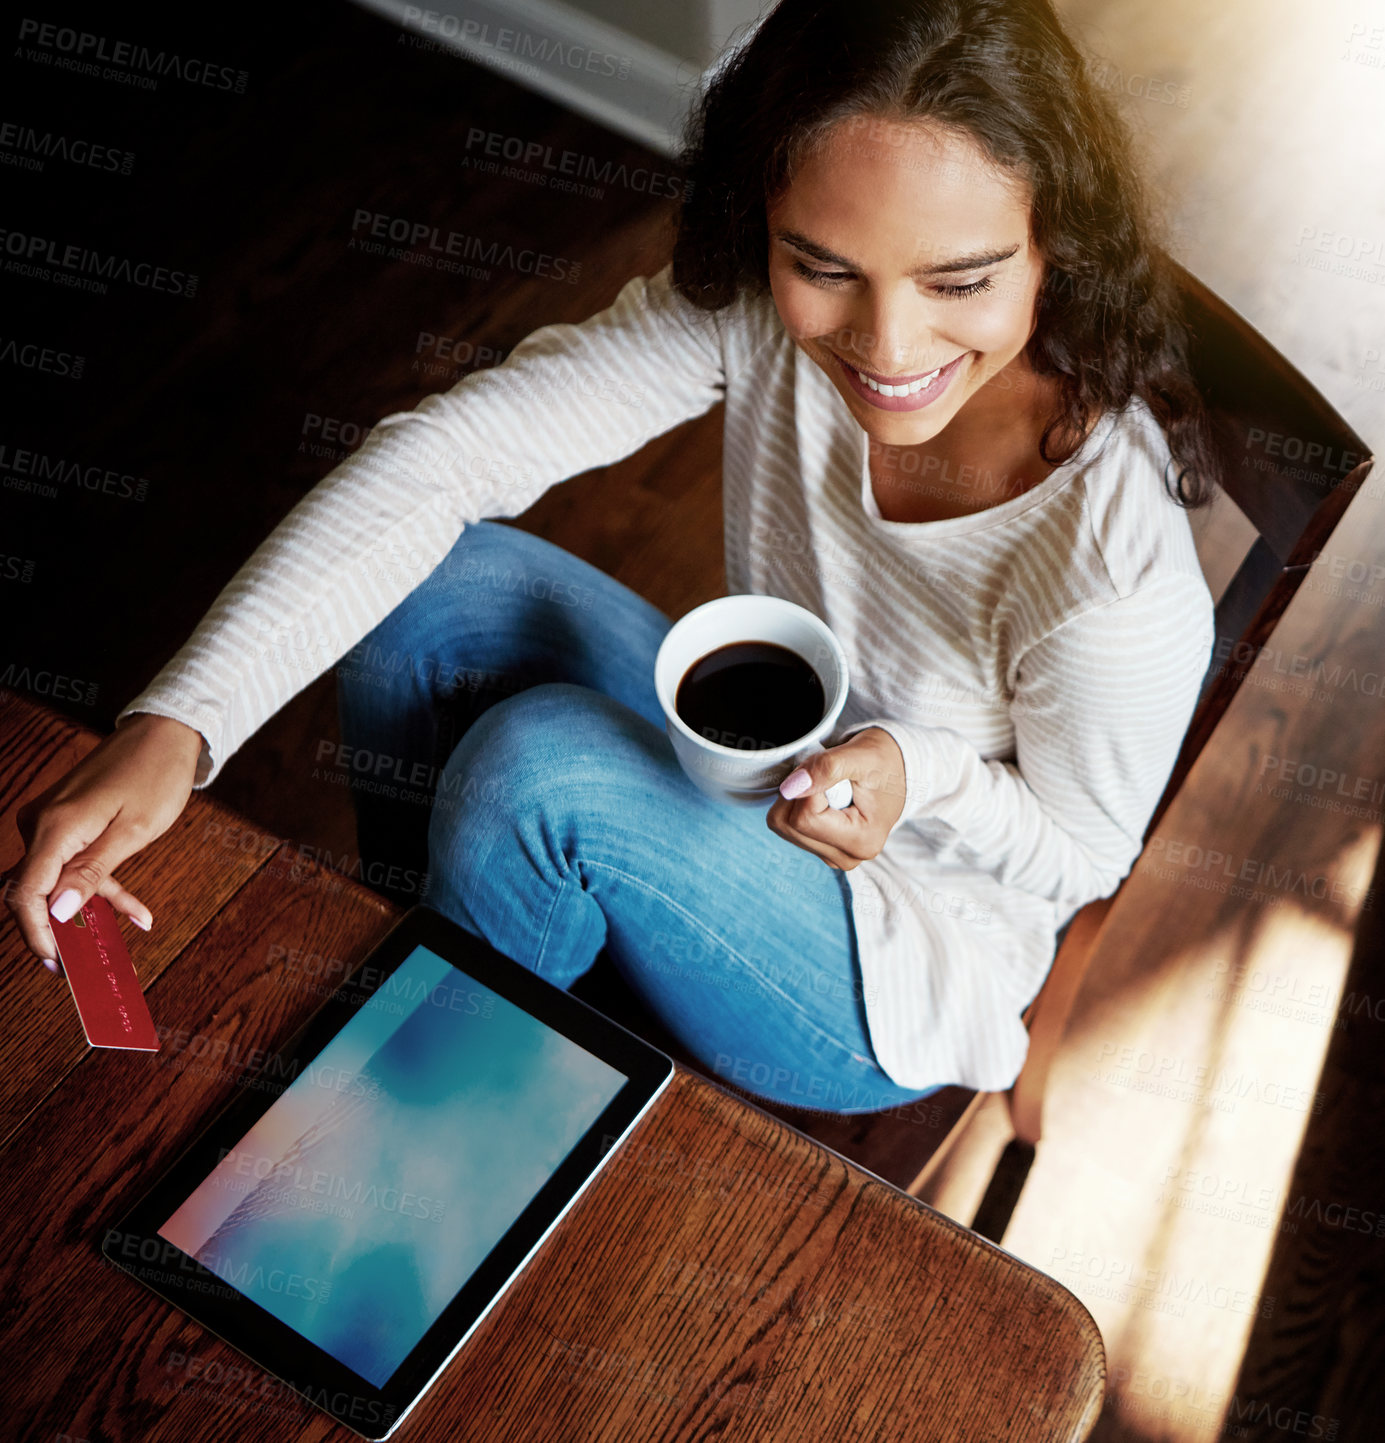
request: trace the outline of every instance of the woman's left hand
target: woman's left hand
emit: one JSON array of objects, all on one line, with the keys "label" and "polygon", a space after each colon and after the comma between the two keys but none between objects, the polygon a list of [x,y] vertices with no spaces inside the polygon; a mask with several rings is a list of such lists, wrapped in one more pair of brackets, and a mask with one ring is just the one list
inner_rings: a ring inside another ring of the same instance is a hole
[{"label": "woman's left hand", "polygon": [[[767,824],[776,835],[822,858],[829,866],[846,871],[877,855],[904,809],[906,777],[903,756],[894,738],[876,726],[859,732],[844,743],[812,756],[781,783],[781,794],[768,809]],[[844,777],[851,779],[853,804],[842,810],[830,808],[823,795],[829,787]],[[782,795],[783,789],[806,773],[810,786],[792,800]]]}]

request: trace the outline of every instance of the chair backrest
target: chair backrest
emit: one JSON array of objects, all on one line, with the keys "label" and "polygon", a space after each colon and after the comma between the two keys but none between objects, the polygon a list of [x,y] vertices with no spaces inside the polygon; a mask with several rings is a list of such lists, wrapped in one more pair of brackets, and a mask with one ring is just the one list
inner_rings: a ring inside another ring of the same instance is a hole
[{"label": "chair backrest", "polygon": [[[1177,262],[1170,260],[1184,304],[1193,374],[1207,411],[1220,469],[1218,484],[1256,529],[1257,537],[1215,607],[1215,643],[1197,705],[1161,799],[1152,814],[1143,839],[1149,839],[1321,549],[1374,462],[1364,442],[1314,386],[1249,323]],[[1060,947],[1073,919],[1056,934]]]},{"label": "chair backrest", "polygon": [[1216,640],[1198,704],[1170,778],[1145,834],[1148,839],[1353,495],[1371,470],[1372,459],[1364,442],[1313,385],[1252,326],[1183,267],[1173,262],[1190,332],[1192,371],[1207,408],[1221,471],[1219,485],[1257,530],[1258,536],[1215,607]]},{"label": "chair backrest", "polygon": [[[1192,372],[1208,411],[1220,468],[1219,485],[1254,526],[1258,536],[1215,607],[1216,640],[1199,701],[1163,794],[1144,834],[1147,843],[1280,617],[1373,465],[1364,443],[1319,392],[1265,338],[1182,267],[1173,262],[1190,331]],[[1031,1035],[1028,1057],[1008,1099],[1016,1139],[1006,1156],[1029,1157],[1042,1132],[1046,1083],[1112,897],[1091,902],[1059,930],[1056,962],[1023,1017]],[[999,1168],[977,1216],[998,1242],[1023,1180],[1023,1170]]]},{"label": "chair backrest", "polygon": [[[1149,839],[1311,565],[1373,465],[1364,443],[1322,396],[1264,337],[1188,272],[1174,264],[1192,340],[1190,357],[1195,380],[1207,408],[1220,466],[1219,485],[1255,527],[1258,536],[1216,606],[1216,641],[1200,698],[1164,792],[1144,835]],[[1006,1148],[1007,1165],[999,1167],[973,1224],[999,1242],[1042,1129],[1047,1081],[1112,897],[1086,904],[1059,932],[1055,964],[1023,1016],[1030,1033],[1029,1055],[1008,1099],[1016,1141]]]}]

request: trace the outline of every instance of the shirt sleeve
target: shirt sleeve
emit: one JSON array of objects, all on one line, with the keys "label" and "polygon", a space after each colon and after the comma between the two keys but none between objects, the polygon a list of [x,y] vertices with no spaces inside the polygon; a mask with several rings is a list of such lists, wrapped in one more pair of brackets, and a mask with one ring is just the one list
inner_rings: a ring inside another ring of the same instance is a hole
[{"label": "shirt sleeve", "polygon": [[725,362],[717,315],[695,309],[676,292],[667,266],[654,277],[629,280],[611,306],[582,322],[545,325],[516,346],[502,365],[466,376],[455,387],[381,420],[357,452],[334,469],[297,503],[229,581],[183,647],[115,720],[143,711],[170,716],[200,731],[205,739],[195,786],[206,787],[240,745],[291,698],[346,653],[437,567],[470,521],[520,515],[554,483],[631,454],[650,439],[709,409],[725,395]]},{"label": "shirt sleeve", "polygon": [[872,725],[887,731],[901,747],[906,770],[906,805],[896,826],[927,817],[941,822],[952,835],[954,856],[1008,884],[1055,902],[1061,923],[1087,902],[1114,892],[1140,852],[1146,827],[1173,767],[1198,699],[1214,640],[1213,607],[1205,584],[1181,574],[1151,582],[1130,595],[1073,617],[1034,645],[1022,657],[1011,707],[1016,739],[1014,760],[986,760],[964,737],[949,729],[884,718],[852,725],[849,735]]}]

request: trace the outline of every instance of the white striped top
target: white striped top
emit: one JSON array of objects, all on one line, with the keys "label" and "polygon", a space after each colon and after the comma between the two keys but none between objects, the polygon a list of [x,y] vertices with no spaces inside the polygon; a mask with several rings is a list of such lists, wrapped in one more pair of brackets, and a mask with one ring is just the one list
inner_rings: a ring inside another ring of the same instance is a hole
[{"label": "white striped top", "polygon": [[116,721],[138,710],[172,716],[204,733],[199,788],[285,702],[348,651],[426,577],[472,520],[518,516],[555,482],[616,460],[725,398],[724,509],[727,592],[779,595],[815,611],[840,638],[850,669],[850,696],[828,746],[871,724],[898,740],[906,765],[906,808],[879,855],[848,871],[871,1042],[886,1074],[905,1087],[952,1083],[994,1091],[1013,1083],[1028,1049],[1020,1016],[1052,965],[1055,931],[1086,901],[1111,894],[1132,865],[1191,716],[1213,644],[1213,609],[1185,514],[1163,491],[1167,442],[1142,402],[1103,417],[1074,458],[1023,494],[972,515],[918,524],[882,520],[870,484],[868,438],[828,378],[790,340],[769,296],[744,299],[714,315],[696,310],[673,290],[668,270],[629,281],[611,307],[580,323],[540,327],[498,365],[381,421],[362,446],[298,503],[229,582],[189,640]]}]

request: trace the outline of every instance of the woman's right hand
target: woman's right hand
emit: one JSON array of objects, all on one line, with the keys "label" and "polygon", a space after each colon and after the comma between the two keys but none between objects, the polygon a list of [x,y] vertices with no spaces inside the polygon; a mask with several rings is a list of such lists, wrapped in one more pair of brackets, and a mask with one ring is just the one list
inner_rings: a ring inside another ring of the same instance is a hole
[{"label": "woman's right hand", "polygon": [[59,920],[67,920],[98,893],[145,931],[153,924],[149,908],[122,887],[113,874],[126,859],[165,832],[181,814],[191,794],[203,742],[202,734],[178,721],[144,712],[132,716],[52,786],[19,808],[16,819],[27,853],[3,891],[28,947],[57,972],[57,951],[48,920],[49,905]]}]

